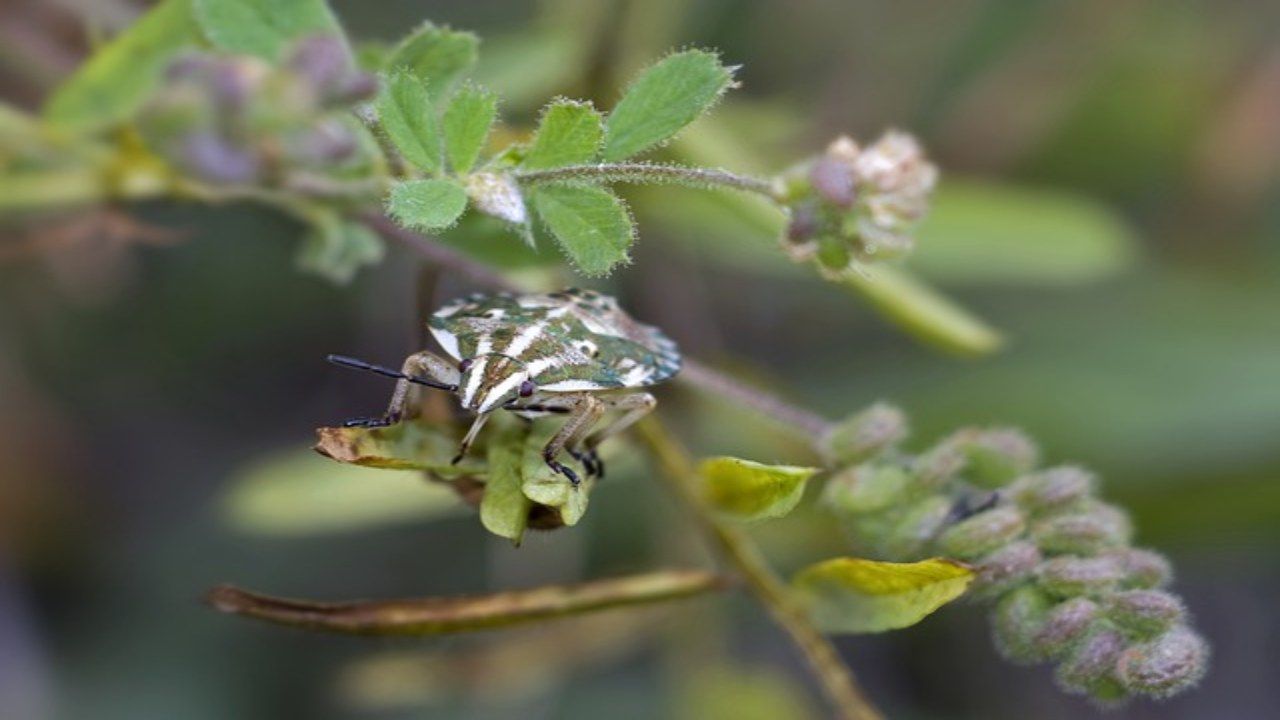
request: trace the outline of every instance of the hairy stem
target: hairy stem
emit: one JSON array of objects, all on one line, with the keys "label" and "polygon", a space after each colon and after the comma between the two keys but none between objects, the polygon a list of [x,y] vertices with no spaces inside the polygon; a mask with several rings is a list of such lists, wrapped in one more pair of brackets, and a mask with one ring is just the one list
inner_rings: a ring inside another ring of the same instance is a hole
[{"label": "hairy stem", "polygon": [[721,590],[730,584],[724,577],[703,571],[670,570],[563,586],[550,586],[478,596],[328,603],[276,598],[229,586],[219,586],[210,591],[206,599],[217,610],[284,625],[343,634],[411,636],[434,635],[492,629],[605,610],[618,607],[663,602]]},{"label": "hairy stem", "polygon": [[782,202],[777,189],[769,180],[740,175],[724,170],[651,163],[601,163],[596,164],[567,166],[553,169],[518,172],[514,175],[519,181],[527,183],[566,183],[590,181],[643,183],[672,183],[706,188],[711,187],[727,188],[757,194],[775,202]]},{"label": "hairy stem", "polygon": [[865,698],[854,677],[829,641],[812,625],[803,609],[795,603],[782,580],[773,572],[752,540],[742,531],[721,521],[705,503],[692,484],[695,471],[686,451],[652,417],[637,425],[638,433],[662,469],[661,475],[673,492],[685,505],[724,558],[742,577],[746,584],[802,653],[840,717],[849,720],[873,720],[883,717]]}]

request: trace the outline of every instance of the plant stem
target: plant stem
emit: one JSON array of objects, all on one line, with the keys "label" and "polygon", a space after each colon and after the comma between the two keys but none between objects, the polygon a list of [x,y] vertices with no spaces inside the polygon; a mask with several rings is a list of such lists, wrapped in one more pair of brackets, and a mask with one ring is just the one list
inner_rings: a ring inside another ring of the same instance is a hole
[{"label": "plant stem", "polygon": [[703,391],[717,395],[794,430],[796,434],[816,441],[828,433],[834,424],[820,415],[802,407],[792,404],[773,394],[746,385],[693,359],[686,358],[678,378]]},{"label": "plant stem", "polygon": [[410,636],[433,635],[492,629],[605,610],[623,606],[663,602],[725,589],[730,584],[725,577],[702,571],[668,570],[565,586],[550,586],[478,596],[336,603],[320,603],[260,595],[231,586],[219,586],[208,592],[207,601],[220,611],[284,625],[345,634]]},{"label": "plant stem", "polygon": [[528,183],[571,183],[577,181],[597,181],[643,183],[673,183],[701,187],[722,187],[756,194],[778,203],[782,202],[776,187],[767,180],[737,174],[724,170],[651,163],[600,163],[521,172],[514,174],[517,180]]},{"label": "plant stem", "polygon": [[811,624],[805,611],[795,603],[783,582],[772,570],[753,541],[742,531],[721,521],[705,503],[691,482],[695,472],[687,453],[667,432],[657,420],[650,418],[637,425],[638,433],[662,469],[661,475],[673,492],[685,505],[728,563],[740,573],[746,584],[803,654],[840,718],[847,720],[876,720],[883,717],[864,697],[853,676],[829,641]]},{"label": "plant stem", "polygon": [[526,290],[483,263],[470,259],[461,253],[410,230],[401,227],[380,212],[369,211],[358,214],[360,222],[387,240],[399,243],[408,247],[429,261],[456,270],[478,284],[493,289],[511,292],[522,292]]}]

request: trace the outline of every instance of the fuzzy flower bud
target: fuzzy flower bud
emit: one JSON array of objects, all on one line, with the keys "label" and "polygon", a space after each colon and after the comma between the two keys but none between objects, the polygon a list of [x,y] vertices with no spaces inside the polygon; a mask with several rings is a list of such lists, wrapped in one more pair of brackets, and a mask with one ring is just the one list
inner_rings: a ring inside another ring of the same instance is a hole
[{"label": "fuzzy flower bud", "polygon": [[953,443],[942,442],[924,454],[916,458],[912,465],[917,487],[921,491],[935,491],[953,479],[966,466],[967,458],[960,448]]},{"label": "fuzzy flower bud", "polygon": [[180,162],[187,171],[200,178],[216,183],[247,183],[256,179],[260,172],[260,164],[258,159],[248,151],[211,132],[198,132],[187,136],[182,143]]},{"label": "fuzzy flower bud", "polygon": [[847,465],[865,460],[902,441],[908,435],[908,427],[904,414],[896,407],[883,403],[878,403],[837,424],[821,441],[821,447],[830,464],[837,466]]},{"label": "fuzzy flower bud", "polygon": [[1152,637],[1165,632],[1184,620],[1185,610],[1180,600],[1167,592],[1156,590],[1131,590],[1119,592],[1106,597],[1106,614],[1117,626],[1133,635],[1144,637]]},{"label": "fuzzy flower bud", "polygon": [[1012,506],[1002,506],[978,513],[953,525],[942,533],[938,540],[938,545],[944,553],[949,556],[967,560],[977,558],[994,550],[1008,543],[1021,534],[1025,528],[1025,519],[1020,510]]},{"label": "fuzzy flower bud", "polygon": [[1070,556],[1063,556],[1050,559],[1040,566],[1038,573],[1041,586],[1052,595],[1064,598],[1100,593],[1115,588],[1125,577],[1124,568],[1112,557],[1085,558]]},{"label": "fuzzy flower bud", "polygon": [[891,465],[873,465],[869,464],[847,468],[828,481],[823,496],[824,501],[832,508],[842,513],[859,514],[882,510],[899,500],[911,480],[904,469]]},{"label": "fuzzy flower bud", "polygon": [[991,597],[999,595],[1029,578],[1043,559],[1040,551],[1034,544],[1024,541],[1018,541],[1009,544],[983,557],[976,565],[977,575],[969,592],[976,597]]},{"label": "fuzzy flower bud", "polygon": [[466,178],[466,192],[478,210],[486,214],[516,225],[524,224],[529,219],[522,194],[518,185],[510,176],[491,173],[473,173]]},{"label": "fuzzy flower bud", "polygon": [[844,272],[854,263],[896,257],[910,250],[913,243],[911,232],[927,211],[929,196],[937,180],[937,169],[926,160],[917,140],[905,133],[891,131],[865,149],[848,137],[839,137],[793,181],[792,222],[787,231],[787,250],[795,261],[817,259],[823,268],[834,273]]},{"label": "fuzzy flower bud", "polygon": [[1032,528],[1031,536],[1041,549],[1049,553],[1067,553],[1083,555],[1092,555],[1104,549],[1124,545],[1129,542],[1132,534],[1132,526],[1127,515],[1111,505],[1094,501],[1082,505],[1078,511],[1056,515],[1039,522]]},{"label": "fuzzy flower bud", "polygon": [[918,559],[948,520],[952,509],[952,503],[947,497],[933,496],[921,500],[908,508],[901,518],[888,529],[880,545],[885,556],[897,559]]},{"label": "fuzzy flower bud", "polygon": [[1130,548],[1126,548],[1103,554],[1121,568],[1122,574],[1121,585],[1125,588],[1142,589],[1164,587],[1172,580],[1172,569],[1168,560],[1158,553],[1149,550]]},{"label": "fuzzy flower bud", "polygon": [[996,488],[1007,484],[1015,478],[1029,471],[1038,460],[1038,448],[1025,434],[1018,430],[1006,428],[995,428],[983,430],[963,431],[952,438],[962,449],[968,461],[966,468],[970,481],[981,487]]},{"label": "fuzzy flower bud", "polygon": [[1123,697],[1124,689],[1115,677],[1116,663],[1125,648],[1125,640],[1119,632],[1104,625],[1091,633],[1077,644],[1065,660],[1058,666],[1055,676],[1060,687],[1067,692],[1090,695],[1099,700],[1116,700]]},{"label": "fuzzy flower bud", "polygon": [[1117,661],[1116,673],[1120,682],[1127,690],[1157,697],[1167,697],[1196,684],[1206,671],[1209,651],[1206,642],[1197,634],[1185,627],[1176,627],[1152,642],[1136,645],[1124,651]]},{"label": "fuzzy flower bud", "polygon": [[1094,602],[1086,598],[1077,597],[1066,601],[1052,608],[1046,615],[1042,625],[1033,642],[1042,659],[1059,658],[1079,639],[1085,634],[1099,614],[1099,606]]},{"label": "fuzzy flower bud", "polygon": [[1095,490],[1096,478],[1087,471],[1076,467],[1065,466],[1045,470],[1019,478],[1009,487],[1008,496],[1016,503],[1031,513],[1052,512],[1068,506],[1091,494]]},{"label": "fuzzy flower bud", "polygon": [[991,620],[996,648],[1009,661],[1018,664],[1031,664],[1040,660],[1041,653],[1036,645],[1036,639],[1040,632],[1046,615],[1052,603],[1051,599],[1034,585],[1025,585],[1008,593],[995,605]]}]

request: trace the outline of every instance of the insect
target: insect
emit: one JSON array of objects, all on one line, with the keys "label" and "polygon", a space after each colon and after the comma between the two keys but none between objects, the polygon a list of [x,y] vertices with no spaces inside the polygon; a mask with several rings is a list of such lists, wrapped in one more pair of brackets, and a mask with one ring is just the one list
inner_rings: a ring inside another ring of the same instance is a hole
[{"label": "insect", "polygon": [[[601,442],[632,425],[656,406],[656,399],[642,389],[673,377],[681,367],[681,356],[674,342],[656,328],[637,322],[621,309],[614,298],[591,290],[568,289],[548,294],[476,294],[446,304],[430,317],[427,327],[450,360],[425,350],[407,357],[400,372],[350,358],[330,355],[330,362],[398,379],[387,411],[382,416],[348,421],[346,427],[386,427],[404,419],[411,389],[414,383],[455,393],[462,407],[476,414],[453,462],[461,461],[491,413],[505,409],[529,420],[555,414],[566,415],[565,422],[544,448],[543,457],[548,466],[577,485],[578,475],[557,460],[563,451],[581,462],[589,476],[603,477],[604,467],[595,450]],[[610,422],[601,422],[610,411],[618,413]]]}]

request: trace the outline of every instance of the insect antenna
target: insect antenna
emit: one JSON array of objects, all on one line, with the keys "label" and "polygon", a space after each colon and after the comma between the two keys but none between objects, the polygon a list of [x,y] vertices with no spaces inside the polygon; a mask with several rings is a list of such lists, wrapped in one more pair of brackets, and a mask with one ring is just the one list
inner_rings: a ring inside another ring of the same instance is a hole
[{"label": "insect antenna", "polygon": [[338,355],[328,355],[326,359],[333,364],[353,369],[365,371],[391,378],[405,380],[409,382],[433,388],[454,392],[458,391],[458,386],[437,382],[430,379],[406,375],[405,373],[357,359]]}]

